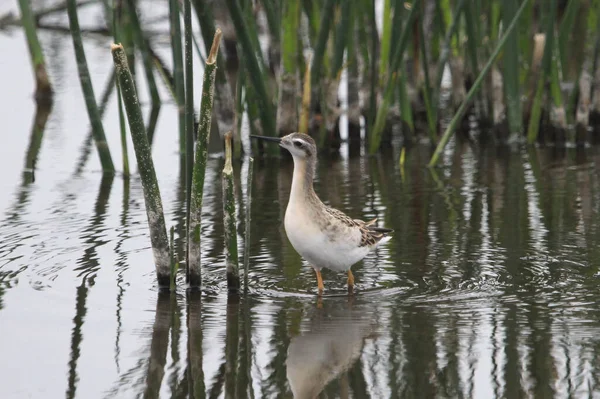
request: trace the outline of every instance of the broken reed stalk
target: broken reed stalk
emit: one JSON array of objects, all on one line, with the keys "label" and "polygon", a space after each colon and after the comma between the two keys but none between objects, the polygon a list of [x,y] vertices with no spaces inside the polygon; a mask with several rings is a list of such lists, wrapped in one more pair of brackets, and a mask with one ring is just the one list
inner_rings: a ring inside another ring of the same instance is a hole
[{"label": "broken reed stalk", "polygon": [[19,0],[19,4],[21,12],[21,20],[26,36],[36,82],[35,100],[39,103],[48,103],[52,102],[52,89],[47,72],[43,52],[36,31],[36,23],[31,9],[29,0]]},{"label": "broken reed stalk", "polygon": [[211,127],[213,105],[214,87],[217,65],[216,61],[222,32],[217,27],[210,52],[206,60],[204,72],[198,132],[196,143],[195,158],[192,181],[188,234],[187,279],[191,288],[198,288],[201,284],[201,260],[200,233],[204,183],[208,150],[208,144]]},{"label": "broken reed stalk", "polygon": [[71,34],[73,42],[79,77],[88,113],[92,127],[93,137],[99,156],[102,168],[104,173],[114,173],[115,170],[103,127],[100,113],[98,109],[94,93],[91,79],[87,65],[86,58],[83,46],[79,24],[78,20],[76,0],[67,0],[67,6]]},{"label": "broken reed stalk", "polygon": [[[236,123],[236,108],[233,94],[232,93],[232,86],[229,81],[226,71],[224,57],[217,57],[217,73],[215,81],[214,116],[215,114],[218,130],[222,133],[232,130],[234,133],[234,158],[240,158],[242,147],[240,132]],[[207,54],[209,54],[216,29],[215,20],[212,11],[212,5],[209,0],[195,0],[195,6],[198,22],[200,27],[205,48]],[[239,115],[243,115],[240,111]]]},{"label": "broken reed stalk", "polygon": [[232,132],[225,133],[225,165],[222,174],[223,200],[224,228],[227,284],[229,292],[238,292],[240,287],[238,252],[237,244],[236,211],[233,170],[232,165]]},{"label": "broken reed stalk", "polygon": [[430,167],[435,166],[445,146],[454,132],[459,122],[462,118],[469,104],[474,97],[488,72],[491,68],[496,58],[508,40],[510,34],[515,27],[523,11],[529,2],[531,0],[524,0],[507,29],[502,38],[497,45],[494,51],[474,82],[466,97],[449,124],[436,148],[428,165]]},{"label": "broken reed stalk", "polygon": [[185,154],[185,147],[186,143],[185,138],[185,88],[183,62],[183,54],[181,42],[181,32],[178,0],[169,0],[169,10],[171,30],[171,42],[173,62],[173,70],[175,97],[178,109],[179,121],[179,146],[180,156],[182,160]]},{"label": "broken reed stalk", "polygon": [[244,269],[244,292],[247,293],[249,288],[248,285],[249,277],[248,279],[250,254],[251,224],[251,216],[252,194],[253,166],[254,161],[251,156],[248,160],[249,163],[248,167],[246,189],[246,201],[245,218],[244,247],[244,257],[243,261]]},{"label": "broken reed stalk", "polygon": [[150,233],[151,242],[157,275],[158,284],[160,288],[170,288],[171,272],[169,250],[169,244],[159,187],[156,175],[140,106],[132,76],[127,63],[127,58],[122,45],[113,43],[111,50],[128,118],[130,131],[142,184]]}]

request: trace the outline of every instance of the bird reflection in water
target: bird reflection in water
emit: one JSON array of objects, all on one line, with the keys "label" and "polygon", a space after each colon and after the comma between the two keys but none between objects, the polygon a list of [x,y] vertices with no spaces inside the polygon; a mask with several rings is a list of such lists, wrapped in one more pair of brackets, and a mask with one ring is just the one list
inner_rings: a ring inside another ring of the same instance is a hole
[{"label": "bird reflection in water", "polygon": [[295,399],[316,398],[326,387],[330,382],[339,377],[340,381],[340,397],[348,396],[348,382],[347,373],[359,358],[362,352],[366,340],[375,336],[376,326],[373,309],[367,309],[353,302],[355,298],[337,300],[332,297],[332,301],[326,300],[322,306],[311,309],[308,319],[301,328],[304,332],[293,338],[289,344],[286,363],[287,367],[287,378]]}]

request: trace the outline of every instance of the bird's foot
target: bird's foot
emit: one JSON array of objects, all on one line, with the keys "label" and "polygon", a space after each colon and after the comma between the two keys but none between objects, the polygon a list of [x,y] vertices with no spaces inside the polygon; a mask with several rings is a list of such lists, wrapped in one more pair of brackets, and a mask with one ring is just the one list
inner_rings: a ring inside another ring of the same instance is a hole
[{"label": "bird's foot", "polygon": [[354,277],[351,271],[352,270],[348,270],[348,291],[349,295],[353,295],[354,291]]},{"label": "bird's foot", "polygon": [[318,288],[318,296],[322,296],[324,291],[324,286],[320,270],[315,270],[317,278]]}]

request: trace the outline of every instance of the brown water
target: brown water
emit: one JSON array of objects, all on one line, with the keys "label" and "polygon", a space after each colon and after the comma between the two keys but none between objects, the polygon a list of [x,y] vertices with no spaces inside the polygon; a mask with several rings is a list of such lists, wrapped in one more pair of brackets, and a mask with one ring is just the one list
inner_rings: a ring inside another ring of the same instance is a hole
[{"label": "brown water", "polygon": [[[103,179],[96,153],[86,143],[89,127],[68,35],[44,32],[42,38],[57,96],[43,135],[30,136],[35,110],[29,60],[21,30],[0,33],[2,53],[0,79],[3,141],[0,164],[0,398],[72,398],[189,397],[268,398],[291,397],[388,398],[595,397],[600,395],[600,310],[599,264],[600,154],[597,148],[579,150],[501,148],[480,150],[465,143],[452,143],[435,172],[424,168],[431,151],[419,145],[409,150],[404,173],[399,169],[397,148],[379,157],[349,156],[345,146],[336,157],[320,160],[316,190],[326,202],[356,218],[380,218],[381,224],[396,230],[392,240],[354,267],[358,294],[348,298],[343,274],[324,272],[327,296],[318,305],[314,274],[291,247],[281,225],[290,188],[291,164],[274,160],[256,162],[254,172],[249,296],[241,299],[227,297],[224,269],[220,174],[223,162],[217,155],[208,162],[203,230],[204,293],[186,293],[181,275],[179,292],[171,297],[157,292],[141,188],[139,177]],[[179,171],[176,112],[171,102],[161,108],[153,150],[169,226],[183,232],[183,192]],[[106,39],[93,37],[85,43],[98,98],[112,68]],[[105,126],[116,165],[121,164],[115,96],[108,105]],[[247,162],[235,164],[239,204],[245,202]],[[34,174],[24,164],[37,139],[41,141]],[[93,22],[99,11],[92,8],[81,23]],[[243,231],[244,210],[239,211],[239,231]],[[168,60],[168,47],[160,49]]]}]

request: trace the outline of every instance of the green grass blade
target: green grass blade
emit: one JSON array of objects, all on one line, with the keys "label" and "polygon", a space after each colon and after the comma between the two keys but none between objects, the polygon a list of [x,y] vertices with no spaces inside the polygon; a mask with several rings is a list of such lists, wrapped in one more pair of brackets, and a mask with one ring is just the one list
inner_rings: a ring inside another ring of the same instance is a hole
[{"label": "green grass blade", "polygon": [[491,68],[496,58],[508,40],[508,35],[514,30],[521,15],[525,7],[529,2],[531,0],[524,0],[507,29],[501,40],[499,42],[491,56],[482,70],[471,88],[467,94],[466,98],[459,108],[449,124],[436,148],[428,165],[430,167],[435,166],[444,148],[455,130],[458,123],[462,118],[468,106],[480,87],[485,77]]}]

